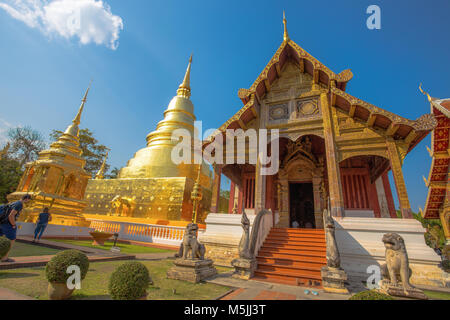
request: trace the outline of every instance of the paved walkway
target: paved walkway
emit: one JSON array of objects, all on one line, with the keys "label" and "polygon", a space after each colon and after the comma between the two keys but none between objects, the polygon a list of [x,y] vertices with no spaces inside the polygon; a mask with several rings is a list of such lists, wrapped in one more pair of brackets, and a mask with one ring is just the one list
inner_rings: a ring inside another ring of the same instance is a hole
[{"label": "paved walkway", "polygon": [[9,289],[4,288],[0,288],[0,300],[36,300],[28,296],[23,295]]},{"label": "paved walkway", "polygon": [[[37,245],[49,247],[63,250],[70,249],[76,249],[85,252],[90,262],[107,261],[126,260],[135,259],[136,255],[121,253],[117,253],[105,250],[75,245],[66,243],[47,240],[41,240]],[[40,256],[35,256],[13,257],[11,258],[16,262],[0,262],[0,269],[11,269],[27,267],[43,266],[46,265],[53,255],[44,255]],[[33,237],[18,237],[18,241],[32,244]]]},{"label": "paved walkway", "polygon": [[[235,291],[221,298],[221,300],[346,300],[352,295],[348,294],[336,294],[328,293],[321,289],[310,288],[272,283],[260,281],[235,279],[231,277],[232,272],[225,273],[219,274],[214,278],[206,282],[237,288]],[[312,291],[318,292],[318,295],[313,295]]]},{"label": "paved walkway", "polygon": [[136,259],[139,260],[160,260],[174,258],[174,252],[164,252],[160,253],[145,253],[135,254]]}]

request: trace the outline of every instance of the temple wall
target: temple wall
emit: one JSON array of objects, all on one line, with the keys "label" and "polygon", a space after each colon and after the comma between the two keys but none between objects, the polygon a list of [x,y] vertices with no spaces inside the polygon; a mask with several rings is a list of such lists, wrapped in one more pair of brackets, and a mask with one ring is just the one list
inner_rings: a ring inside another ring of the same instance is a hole
[{"label": "temple wall", "polygon": [[[213,260],[215,265],[226,266],[231,267],[231,261],[234,259],[239,257],[238,246],[241,239],[243,230],[241,224],[242,215],[238,214],[224,214],[210,213],[205,221],[206,225],[206,230],[203,234],[199,235],[199,241],[205,245],[206,251],[205,257]],[[247,214],[250,221],[250,235],[251,233],[251,227],[256,216],[253,214]]]},{"label": "temple wall", "polygon": [[[194,183],[192,179],[181,177],[174,177],[172,178],[110,179],[98,180],[89,180],[86,190],[85,199],[88,203],[87,207],[83,210],[83,214],[97,215],[130,217],[137,218],[160,219],[163,225],[169,221],[190,221],[192,218],[192,205],[191,194]],[[203,223],[211,201],[211,194],[210,190],[202,188],[203,194],[203,198],[199,206],[198,222]],[[130,203],[130,207],[124,204],[122,210],[113,209],[111,202],[116,196],[120,196]]]},{"label": "temple wall", "polygon": [[444,287],[450,287],[450,275],[438,267],[441,260],[434,250],[427,246],[424,239],[425,230],[418,220],[412,219],[368,218],[347,218],[336,219],[336,238],[341,258],[341,267],[348,273],[349,277],[363,281],[367,280],[373,273],[367,273],[367,268],[372,265],[379,266],[385,263],[385,249],[382,239],[383,235],[387,233],[397,233],[403,237],[408,255],[411,269],[413,273],[411,279],[411,284]]}]

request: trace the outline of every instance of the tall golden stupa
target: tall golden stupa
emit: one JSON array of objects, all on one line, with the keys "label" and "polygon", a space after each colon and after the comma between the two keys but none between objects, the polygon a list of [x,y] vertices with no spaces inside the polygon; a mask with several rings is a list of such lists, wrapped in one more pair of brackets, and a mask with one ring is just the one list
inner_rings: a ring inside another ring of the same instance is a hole
[{"label": "tall golden stupa", "polygon": [[199,205],[198,216],[198,222],[203,222],[209,209],[211,196],[211,175],[207,164],[175,164],[171,158],[172,151],[179,141],[172,141],[172,133],[177,129],[184,129],[189,131],[193,140],[197,138],[194,129],[194,106],[190,99],[191,94],[190,79],[192,56],[191,57],[184,78],[177,91],[177,95],[171,100],[164,114],[164,119],[158,123],[156,130],[147,135],[147,146],[137,152],[120,171],[117,179],[97,179],[90,180],[87,186],[85,200],[89,203],[83,212],[86,217],[122,221],[182,225],[190,222],[192,218],[193,206],[191,198],[191,193],[200,168],[200,183],[204,197]]},{"label": "tall golden stupa", "polygon": [[86,187],[90,176],[84,169],[86,161],[82,156],[79,138],[79,128],[81,117],[89,91],[89,87],[85,93],[81,105],[75,118],[65,131],[56,141],[51,144],[49,149],[40,152],[37,160],[26,164],[24,173],[15,193],[8,195],[8,201],[17,201],[25,194],[31,194],[33,201],[26,206],[20,217],[21,221],[35,222],[43,207],[49,207],[52,214],[52,224],[79,226],[85,226],[89,225],[81,213],[87,202],[83,200]]}]

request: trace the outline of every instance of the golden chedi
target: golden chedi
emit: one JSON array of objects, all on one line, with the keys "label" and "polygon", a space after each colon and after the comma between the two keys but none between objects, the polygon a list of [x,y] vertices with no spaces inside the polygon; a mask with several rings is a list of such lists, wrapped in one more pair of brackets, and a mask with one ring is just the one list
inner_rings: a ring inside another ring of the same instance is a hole
[{"label": "golden chedi", "polygon": [[89,224],[80,212],[88,204],[83,199],[86,186],[90,176],[84,169],[86,161],[82,156],[79,138],[79,128],[81,116],[89,90],[88,88],[83,98],[78,112],[75,118],[65,131],[56,141],[51,144],[49,149],[40,152],[37,160],[26,164],[24,173],[16,191],[8,196],[8,201],[17,201],[25,194],[32,194],[32,201],[26,207],[20,217],[20,221],[31,222],[36,222],[38,216],[44,207],[49,207],[52,215],[52,224],[76,226],[88,226]]},{"label": "golden chedi", "polygon": [[[164,119],[158,123],[156,130],[147,135],[147,146],[137,152],[120,171],[117,179],[101,179],[97,178],[89,181],[86,192],[86,199],[89,203],[84,212],[86,217],[104,219],[107,215],[109,220],[178,225],[183,225],[190,222],[192,218],[193,206],[191,195],[198,172],[198,164],[176,164],[172,161],[171,154],[178,141],[172,141],[172,133],[178,129],[184,129],[190,132],[193,141],[195,136],[194,124],[195,118],[193,104],[190,99],[191,91],[190,86],[191,56],[184,78],[177,91],[177,95],[171,100],[164,114]],[[203,222],[209,209],[211,196],[210,185],[210,171],[207,165],[203,164],[201,168],[200,182],[205,196],[199,205],[198,222]]]}]

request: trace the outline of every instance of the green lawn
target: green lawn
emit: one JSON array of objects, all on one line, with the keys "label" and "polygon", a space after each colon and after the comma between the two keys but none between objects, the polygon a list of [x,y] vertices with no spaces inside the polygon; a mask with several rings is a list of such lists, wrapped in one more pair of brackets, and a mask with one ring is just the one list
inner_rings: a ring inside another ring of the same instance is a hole
[{"label": "green lawn", "polygon": [[29,244],[16,241],[13,246],[9,255],[9,257],[15,257],[32,256],[53,255],[59,252],[60,250],[52,248],[49,248],[37,245]]},{"label": "green lawn", "polygon": [[[173,266],[173,260],[161,260],[157,261],[141,261],[148,269],[154,284],[148,288],[149,295],[148,300],[206,300],[213,299],[227,292],[230,288],[218,285],[206,283],[201,283],[193,284],[185,281],[166,279],[166,273],[169,268]],[[25,295],[38,299],[48,299],[47,292],[48,283],[45,277],[45,267],[33,267],[8,270],[0,270],[0,287],[8,288]],[[95,300],[109,299],[108,287],[109,277],[118,266],[124,263],[123,261],[112,261],[110,262],[98,262],[90,263],[90,267],[86,277],[82,283],[82,289],[75,291],[71,299],[97,299]],[[228,272],[231,268],[226,268],[218,267],[218,272]]]},{"label": "green lawn", "polygon": [[[171,252],[175,252],[174,250],[164,249],[152,247],[148,247],[136,245],[117,243],[117,245],[121,250],[122,253],[134,254],[143,253],[154,253]],[[104,246],[100,246],[92,245],[92,240],[76,240],[54,239],[48,239],[52,241],[62,242],[75,245],[88,247],[106,250],[110,250],[113,245],[113,241],[106,241]]]},{"label": "green lawn", "polygon": [[450,293],[440,292],[437,291],[423,290],[426,296],[430,299],[446,300],[450,300]]}]

